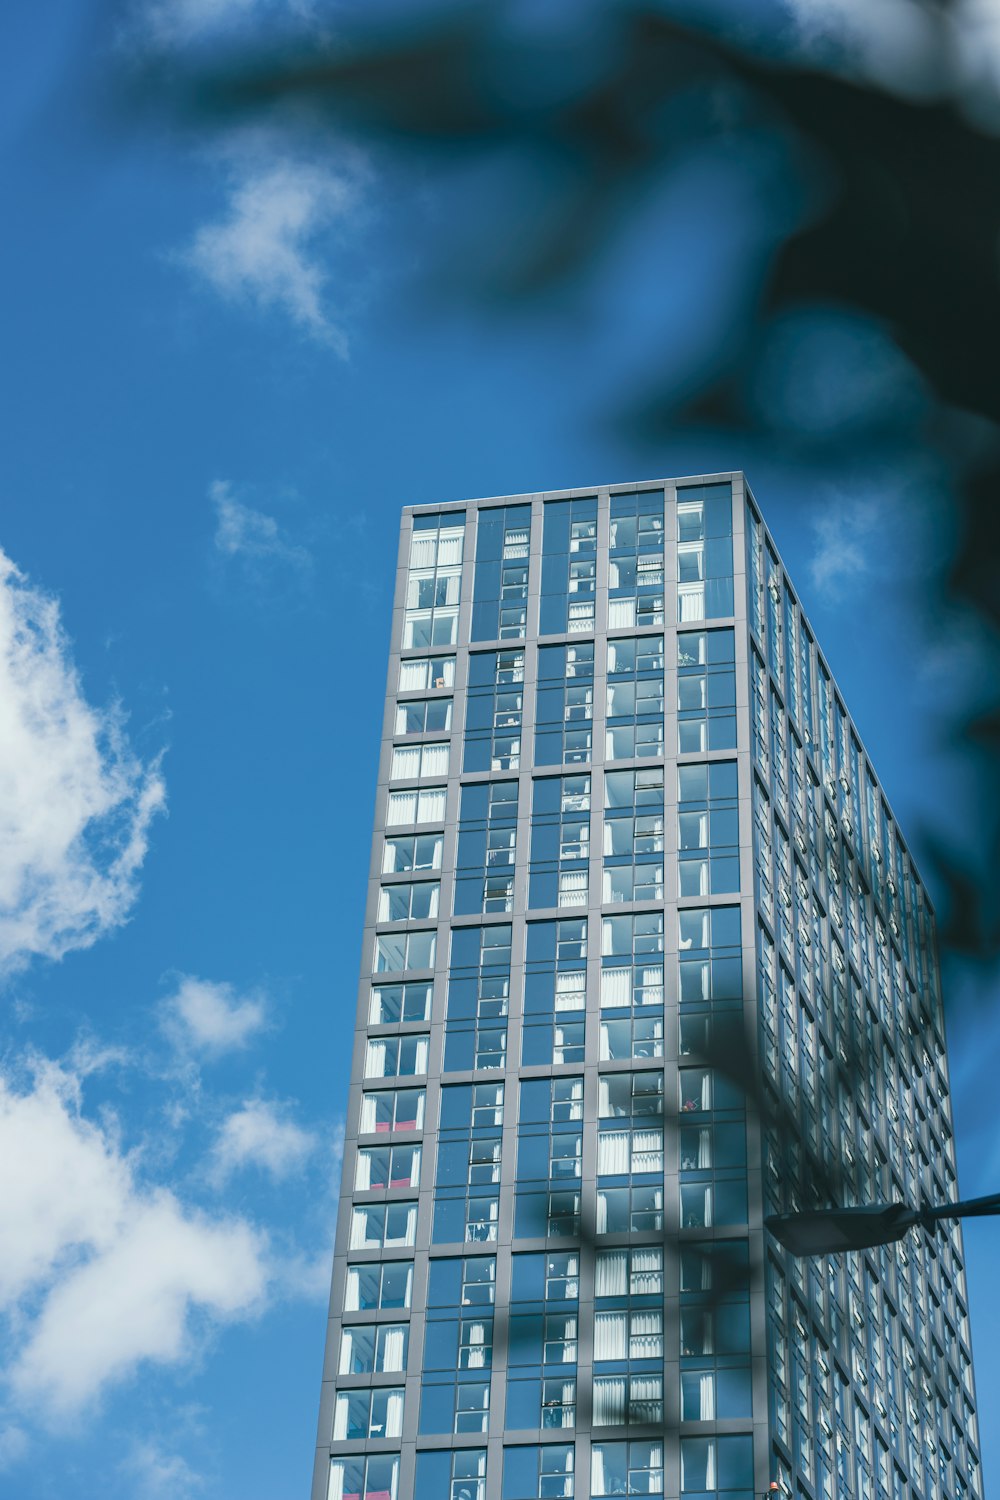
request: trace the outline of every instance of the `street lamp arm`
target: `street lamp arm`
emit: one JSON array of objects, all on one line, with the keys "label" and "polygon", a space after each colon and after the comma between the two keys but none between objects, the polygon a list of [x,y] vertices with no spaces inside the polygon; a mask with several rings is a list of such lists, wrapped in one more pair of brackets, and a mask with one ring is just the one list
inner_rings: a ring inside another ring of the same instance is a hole
[{"label": "street lamp arm", "polygon": [[937,1220],[1000,1215],[1000,1193],[969,1200],[963,1200],[955,1203],[936,1206],[920,1210],[919,1214],[921,1222],[926,1223]]},{"label": "street lamp arm", "polygon": [[848,1208],[811,1209],[768,1216],[764,1225],[791,1254],[804,1257],[861,1250],[896,1242],[917,1226],[929,1230],[936,1221],[961,1218],[1000,1215],[1000,1193],[975,1199],[914,1209],[903,1203],[862,1205]]}]

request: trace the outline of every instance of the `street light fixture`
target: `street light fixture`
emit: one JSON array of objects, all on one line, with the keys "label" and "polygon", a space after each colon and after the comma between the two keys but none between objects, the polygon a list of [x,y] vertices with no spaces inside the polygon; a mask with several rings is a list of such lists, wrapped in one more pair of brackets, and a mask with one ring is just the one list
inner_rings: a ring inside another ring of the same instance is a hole
[{"label": "street light fixture", "polygon": [[814,1209],[768,1216],[764,1225],[787,1251],[799,1258],[856,1251],[896,1242],[917,1226],[928,1229],[938,1220],[983,1216],[1000,1215],[1000,1193],[986,1197],[917,1209],[902,1203],[867,1205],[848,1208]]}]

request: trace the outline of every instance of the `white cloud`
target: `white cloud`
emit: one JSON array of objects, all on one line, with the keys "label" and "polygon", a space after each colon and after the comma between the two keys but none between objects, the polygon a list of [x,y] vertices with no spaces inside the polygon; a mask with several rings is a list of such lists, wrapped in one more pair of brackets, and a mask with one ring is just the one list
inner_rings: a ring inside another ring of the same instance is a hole
[{"label": "white cloud", "polygon": [[126,920],[138,893],[138,874],[147,851],[150,822],[166,801],[158,763],[143,764],[129,748],[118,709],[98,710],[87,703],[60,619],[58,601],[36,588],[0,551],[0,853],[0,972],[22,967],[34,954],[57,959],[73,949],[85,947]]},{"label": "white cloud", "polygon": [[838,597],[871,571],[873,560],[872,538],[879,521],[879,511],[876,502],[869,500],[845,500],[834,495],[824,503],[822,512],[812,517],[815,547],[809,566],[812,582],[819,591],[828,597]]},{"label": "white cloud", "polygon": [[209,497],[216,514],[215,549],[225,556],[258,562],[273,560],[299,567],[307,567],[312,559],[306,549],[289,541],[273,517],[236,499],[229,482],[220,480],[212,483],[209,489]]},{"label": "white cloud", "polygon": [[302,158],[270,131],[254,131],[234,138],[221,154],[227,182],[227,204],[220,219],[202,226],[178,258],[226,300],[284,313],[302,333],[347,358],[347,338],[328,302],[329,273],[323,257],[334,230],[342,228],[357,213],[360,176],[356,157],[345,156],[337,171],[326,163]]},{"label": "white cloud", "polygon": [[249,22],[257,24],[273,18],[308,18],[313,10],[307,0],[138,0],[130,19],[129,33],[132,39],[161,48],[181,47],[221,33],[237,31]]},{"label": "white cloud", "polygon": [[180,975],[175,993],[162,1002],[161,1013],[165,1030],[179,1046],[214,1055],[244,1048],[269,1024],[265,999],[259,993],[240,998],[230,983],[209,981],[188,975]]},{"label": "white cloud", "polygon": [[956,0],[948,7],[911,0],[788,0],[784,1],[807,47],[832,40],[843,47],[860,73],[889,90],[917,97],[953,96],[966,113],[995,129],[1000,123],[1000,0]]},{"label": "white cloud", "polygon": [[119,1468],[130,1479],[133,1494],[148,1500],[159,1500],[161,1496],[172,1500],[185,1500],[204,1489],[204,1480],[180,1454],[171,1453],[153,1441],[136,1442],[131,1452]]},{"label": "white cloud", "polygon": [[11,1078],[0,1078],[0,1307],[8,1314],[14,1347],[6,1365],[13,1395],[32,1411],[44,1402],[56,1417],[78,1412],[144,1363],[177,1364],[193,1357],[206,1328],[256,1313],[267,1287],[266,1241],[245,1219],[185,1207],[170,1189],[141,1181],[138,1158],[125,1152],[113,1122],[86,1120],[81,1109],[81,1079],[55,1064],[37,1061],[29,1084],[17,1087]]},{"label": "white cloud", "polygon": [[315,1136],[283,1116],[276,1106],[263,1100],[258,1099],[247,1102],[224,1120],[213,1149],[211,1174],[216,1181],[224,1181],[236,1171],[250,1167],[259,1167],[278,1181],[299,1170],[317,1145]]}]

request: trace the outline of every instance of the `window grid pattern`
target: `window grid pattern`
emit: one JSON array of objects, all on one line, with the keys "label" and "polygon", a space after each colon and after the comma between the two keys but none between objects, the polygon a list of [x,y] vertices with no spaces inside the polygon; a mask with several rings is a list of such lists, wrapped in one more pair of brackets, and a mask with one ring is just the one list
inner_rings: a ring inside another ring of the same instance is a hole
[{"label": "window grid pattern", "polygon": [[[764,528],[737,478],[475,506],[407,519],[387,732],[384,804],[369,911],[372,959],[363,986],[334,1287],[331,1366],[339,1371],[324,1407],[332,1467],[321,1461],[313,1500],[345,1495],[404,1500],[426,1493],[462,1500],[637,1493],[750,1500],[773,1479],[813,1495],[932,1500],[982,1494],[961,1238],[874,1254],[832,1276],[772,1259],[763,1290],[748,1275],[759,1176],[766,1210],[806,1200],[811,1162],[833,1157],[855,1195],[953,1192],[954,1170],[929,908],[885,800]],[[792,1146],[766,1131],[761,1160],[747,1162],[747,1105],[717,1055],[747,1042],[743,1024],[756,1012],[764,1082]],[[589,805],[546,807],[543,783],[566,789],[587,782]],[[772,1447],[766,1466],[752,1467],[751,1422],[768,1418]],[[767,1297],[768,1345],[751,1343],[751,1303]],[[555,878],[555,901],[529,905],[529,874]],[[753,1373],[752,1357],[768,1354],[767,1379]],[[492,1337],[498,1301],[505,1331]]]}]

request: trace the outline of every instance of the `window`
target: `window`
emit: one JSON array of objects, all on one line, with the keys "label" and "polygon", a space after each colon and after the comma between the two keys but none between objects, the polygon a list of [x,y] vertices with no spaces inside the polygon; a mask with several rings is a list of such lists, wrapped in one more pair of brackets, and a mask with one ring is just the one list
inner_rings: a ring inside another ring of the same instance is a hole
[{"label": "window", "polygon": [[442,1089],[433,1232],[434,1243],[472,1243],[495,1242],[498,1230],[500,1167],[504,1096],[503,1083],[447,1086]]},{"label": "window", "polygon": [[485,1500],[486,1488],[487,1449],[460,1448],[453,1451],[443,1450],[417,1453],[414,1494],[422,1496],[429,1500]]},{"label": "window", "polygon": [[585,763],[591,760],[594,680],[594,646],[592,642],[540,647],[538,651],[538,684],[536,694],[536,724],[534,761],[536,766]]},{"label": "window", "polygon": [[426,777],[442,777],[448,774],[450,746],[447,742],[405,746],[398,746],[393,749],[390,776],[394,780],[405,780]]},{"label": "window", "polygon": [[455,659],[452,655],[442,657],[423,657],[403,659],[400,663],[399,682],[399,692],[424,691],[454,687],[455,674]]},{"label": "window", "polygon": [[608,626],[610,630],[664,624],[664,495],[662,489],[635,493],[611,495],[610,506],[609,602]]},{"label": "window", "polygon": [[663,1446],[661,1442],[594,1443],[591,1452],[591,1494],[595,1497],[634,1495],[663,1495]]},{"label": "window", "polygon": [[426,870],[437,870],[441,868],[443,848],[443,834],[430,834],[426,835],[410,835],[402,837],[387,837],[384,844],[382,870],[386,874],[401,874]]},{"label": "window", "polygon": [[374,1388],[339,1392],[336,1400],[333,1435],[334,1441],[376,1438],[397,1438],[401,1437],[404,1396],[403,1388]]},{"label": "window", "polygon": [[390,827],[445,822],[446,787],[438,787],[391,792],[387,795],[386,826]]},{"label": "window", "polygon": [[403,700],[397,704],[394,731],[397,736],[451,731],[453,702],[449,697],[426,700]]},{"label": "window", "polygon": [[678,771],[678,836],[680,891],[682,897],[722,894],[739,890],[739,841],[736,762],[714,762],[710,764],[679,766]]},{"label": "window", "polygon": [[634,771],[612,771],[605,774],[603,842],[602,898],[605,903],[663,900],[663,861],[664,839],[663,799],[663,771],[660,766]]},{"label": "window", "polygon": [[463,927],[453,929],[446,1024],[444,1068],[446,1072],[503,1067],[506,1054],[510,984],[511,924],[492,924],[481,927]]},{"label": "window", "polygon": [[434,968],[436,949],[436,932],[432,929],[381,935],[376,938],[375,973],[400,972],[411,970],[428,970]]},{"label": "window", "polygon": [[[629,1057],[655,1057],[663,1055],[663,911],[602,918],[602,944],[600,1056],[606,1060]],[[630,1009],[636,1013],[614,1016],[602,1013]]]},{"label": "window", "polygon": [[523,638],[526,630],[531,509],[528,505],[482,508],[478,513],[471,640]]},{"label": "window", "polygon": [[727,483],[680,487],[677,492],[677,511],[678,621],[685,622],[733,615],[732,486]]},{"label": "window", "polygon": [[612,1297],[651,1298],[662,1303],[664,1286],[663,1275],[663,1249],[659,1246],[643,1246],[632,1248],[619,1248],[597,1251],[596,1261],[595,1297],[599,1299]]},{"label": "window", "polygon": [[741,923],[739,907],[735,906],[683,909],[679,911],[679,991],[681,1004],[722,1003],[739,1000],[742,995]]},{"label": "window", "polygon": [[397,922],[415,920],[434,920],[439,914],[440,882],[402,882],[382,887],[379,893],[378,922]]},{"label": "window", "polygon": [[426,1073],[427,1066],[429,1039],[428,1035],[403,1035],[368,1039],[366,1045],[365,1078],[383,1078]]},{"label": "window", "polygon": [[580,1182],[582,1170],[583,1079],[558,1077],[550,1079],[523,1079],[520,1084],[515,1225],[515,1237],[574,1235],[580,1233]]},{"label": "window", "polygon": [[345,1286],[344,1311],[358,1311],[407,1309],[411,1306],[413,1267],[412,1261],[392,1261],[385,1263],[370,1263],[348,1267]]},{"label": "window", "polygon": [[424,1022],[430,1019],[432,992],[432,985],[425,983],[414,984],[379,985],[372,987],[369,1014],[369,1025],[384,1025],[402,1022]]},{"label": "window", "polygon": [[408,1324],[371,1324],[357,1327],[345,1327],[342,1334],[340,1365],[340,1375],[401,1372],[406,1370],[409,1333]]},{"label": "window", "polygon": [[663,719],[664,665],[662,635],[631,639],[618,639],[608,642],[608,667],[605,760],[663,756]]},{"label": "window", "polygon": [[479,1433],[487,1430],[489,1406],[489,1379],[492,1356],[496,1264],[494,1256],[436,1259],[430,1263],[419,1429],[421,1433]]},{"label": "window", "polygon": [[504,1454],[502,1500],[544,1500],[548,1497],[574,1495],[574,1475],[575,1449],[572,1444],[546,1444],[538,1446],[505,1447]]},{"label": "window", "polygon": [[463,769],[467,772],[494,770],[516,770],[520,764],[523,707],[524,649],[515,651],[473,652],[470,656],[465,731]]},{"label": "window", "polygon": [[693,1438],[681,1438],[681,1494],[715,1492],[722,1494],[736,1491],[745,1494],[752,1492],[754,1479],[753,1470],[752,1440],[750,1436],[733,1435],[720,1437]]},{"label": "window", "polygon": [[395,1500],[397,1494],[399,1459],[398,1455],[372,1455],[367,1457],[359,1455],[354,1457],[336,1458],[331,1460],[330,1480],[328,1500],[389,1500]]},{"label": "window", "polygon": [[539,630],[542,635],[557,633],[590,632],[594,629],[596,577],[596,542],[597,498],[582,498],[573,500],[547,502],[544,507],[543,547]]},{"label": "window", "polygon": [[[403,1089],[366,1092],[362,1097],[359,1126],[361,1134],[420,1130],[424,1127],[425,1091],[421,1089]],[[423,1064],[419,1071],[426,1071],[426,1060],[414,1058],[414,1062],[420,1060]]]},{"label": "window", "polygon": [[464,515],[414,517],[404,614],[403,650],[452,645],[456,642],[464,539]]},{"label": "window", "polygon": [[401,1203],[355,1205],[352,1209],[350,1233],[350,1250],[412,1247],[415,1243],[417,1204],[409,1202]]},{"label": "window", "polygon": [[678,634],[678,747],[681,754],[732,749],[736,746],[734,635],[730,629]]},{"label": "window", "polygon": [[529,907],[575,906],[587,904],[588,866],[590,845],[590,811],[591,783],[589,775],[538,779],[533,784]]},{"label": "window", "polygon": [[585,1041],[587,918],[566,918],[555,922],[534,922],[528,926],[521,1059],[523,1065],[583,1063]]},{"label": "window", "polygon": [[391,1188],[413,1188],[419,1186],[421,1153],[420,1145],[397,1145],[359,1148],[356,1161],[355,1190],[360,1191],[384,1190]]},{"label": "window", "polygon": [[459,827],[455,895],[455,911],[457,915],[477,915],[484,912],[509,912],[513,910],[514,869],[518,805],[518,784],[516,779],[463,786]]}]

